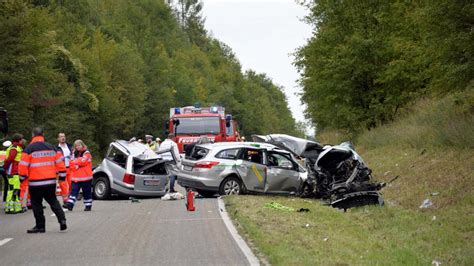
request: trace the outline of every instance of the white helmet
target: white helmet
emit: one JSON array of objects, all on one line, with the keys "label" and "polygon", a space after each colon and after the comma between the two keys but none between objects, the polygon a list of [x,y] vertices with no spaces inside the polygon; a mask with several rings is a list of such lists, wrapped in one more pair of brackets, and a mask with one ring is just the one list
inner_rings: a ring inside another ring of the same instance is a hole
[{"label": "white helmet", "polygon": [[2,143],[3,147],[7,148],[11,146],[12,144],[12,142],[8,140],[4,142],[3,141],[3,145]]}]

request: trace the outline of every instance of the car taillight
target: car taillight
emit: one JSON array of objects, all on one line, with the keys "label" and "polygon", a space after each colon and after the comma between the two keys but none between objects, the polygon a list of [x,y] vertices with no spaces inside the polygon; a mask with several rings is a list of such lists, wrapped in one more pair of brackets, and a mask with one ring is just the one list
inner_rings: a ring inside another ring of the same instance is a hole
[{"label": "car taillight", "polygon": [[219,164],[219,162],[211,161],[201,161],[203,162],[199,162],[195,163],[194,168],[202,168],[209,169],[218,164]]},{"label": "car taillight", "polygon": [[128,184],[132,184],[133,185],[135,181],[135,175],[129,174],[126,173],[123,178],[123,182]]}]

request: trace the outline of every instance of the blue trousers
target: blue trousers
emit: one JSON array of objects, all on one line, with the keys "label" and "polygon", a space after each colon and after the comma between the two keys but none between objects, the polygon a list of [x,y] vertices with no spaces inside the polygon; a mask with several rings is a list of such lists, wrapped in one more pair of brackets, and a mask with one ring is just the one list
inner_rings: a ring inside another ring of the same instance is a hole
[{"label": "blue trousers", "polygon": [[82,189],[83,195],[84,205],[87,206],[92,206],[92,180],[88,181],[80,182],[72,182],[72,190],[68,200],[68,203],[74,205],[76,201],[79,190]]}]

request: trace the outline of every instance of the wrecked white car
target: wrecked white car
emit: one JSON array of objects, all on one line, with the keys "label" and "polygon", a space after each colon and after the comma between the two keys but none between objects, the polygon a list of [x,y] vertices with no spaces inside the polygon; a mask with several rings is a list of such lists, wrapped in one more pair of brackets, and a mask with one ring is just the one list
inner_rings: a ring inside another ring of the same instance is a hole
[{"label": "wrecked white car", "polygon": [[270,144],[246,142],[220,142],[220,143],[196,145],[190,155],[182,160],[182,168],[178,175],[178,183],[183,187],[195,189],[203,196],[212,196],[217,193],[224,195],[248,193],[287,194],[299,194],[307,177],[307,171],[297,162],[292,154],[275,146]]},{"label": "wrecked white car", "polygon": [[355,152],[354,148],[350,142],[345,142],[339,145],[322,145],[316,142],[298,138],[292,136],[281,134],[272,134],[263,136],[257,135],[253,136],[254,141],[270,143],[293,153],[294,155],[305,159],[305,166],[308,171],[308,180],[302,194],[304,196],[312,196],[329,200],[332,206],[343,209],[359,206],[373,204],[383,204],[383,197],[377,192],[386,185],[372,181],[371,170],[366,165],[360,156]]},{"label": "wrecked white car", "polygon": [[165,194],[170,174],[176,161],[165,161],[161,159],[160,155],[154,152],[145,145],[135,141],[131,142],[123,140],[118,140],[111,143],[104,159],[93,171],[93,196],[98,200],[106,199],[111,195],[115,194],[127,196],[161,196]]}]

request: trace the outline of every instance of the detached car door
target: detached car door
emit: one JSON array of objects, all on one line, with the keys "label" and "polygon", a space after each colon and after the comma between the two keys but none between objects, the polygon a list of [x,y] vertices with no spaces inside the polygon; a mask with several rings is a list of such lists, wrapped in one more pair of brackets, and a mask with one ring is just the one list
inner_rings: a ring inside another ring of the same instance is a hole
[{"label": "detached car door", "polygon": [[255,148],[245,148],[241,155],[241,158],[237,162],[236,168],[246,188],[250,191],[263,192],[265,187],[266,171],[267,167],[264,164],[264,150]]},{"label": "detached car door", "polygon": [[297,163],[292,160],[290,154],[283,153],[274,151],[267,151],[267,164],[268,166],[266,182],[264,191],[270,193],[284,193],[297,192],[299,187],[300,180],[299,179],[299,167]]}]

